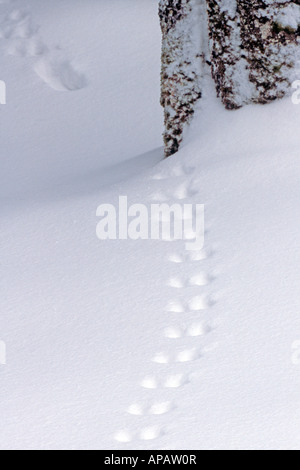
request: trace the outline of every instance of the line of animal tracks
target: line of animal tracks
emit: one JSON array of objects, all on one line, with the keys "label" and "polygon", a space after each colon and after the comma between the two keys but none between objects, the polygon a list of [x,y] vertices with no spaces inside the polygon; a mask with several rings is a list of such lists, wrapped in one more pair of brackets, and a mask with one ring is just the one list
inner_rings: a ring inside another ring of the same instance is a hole
[{"label": "line of animal tracks", "polygon": [[[179,391],[184,390],[187,394],[195,372],[201,367],[201,361],[208,352],[209,347],[203,345],[203,339],[212,332],[215,326],[209,322],[207,312],[214,307],[216,300],[206,293],[206,289],[214,280],[214,275],[205,269],[205,262],[215,255],[207,240],[202,251],[186,251],[184,240],[175,245],[181,245],[180,249],[168,253],[165,260],[170,266],[172,274],[165,282],[170,291],[168,303],[162,306],[162,313],[167,317],[169,325],[162,331],[156,333],[164,337],[164,350],[159,349],[150,360],[152,365],[156,364],[156,374],[147,374],[147,366],[145,366],[146,373],[137,385],[142,390],[148,392],[148,399],[144,402],[137,399],[127,405],[126,413],[132,416],[132,429],[128,428],[120,429],[115,433],[114,439],[125,448],[134,448],[139,442],[145,447],[153,442],[158,449],[160,439],[163,450],[163,438],[167,437],[169,425],[172,421],[172,415],[180,406],[180,396]],[[154,201],[161,202],[172,199],[172,203],[193,203],[199,192],[192,189],[194,168],[184,168],[180,166],[173,169],[171,177],[160,173],[153,176],[152,183],[159,187],[165,179],[173,178],[176,184],[172,195],[165,195],[160,188],[154,194]],[[145,423],[145,419],[150,424],[146,427],[137,423],[141,422]],[[168,398],[162,400],[161,395]]]},{"label": "line of animal tracks", "polygon": [[65,54],[61,45],[49,46],[45,43],[42,37],[39,25],[35,23],[30,12],[25,9],[15,8],[13,0],[2,0],[0,3],[0,44],[7,55],[23,58],[29,62],[34,72],[51,88],[57,91],[75,91],[83,88],[86,84],[86,79],[84,75],[81,71],[76,70],[69,58]]}]

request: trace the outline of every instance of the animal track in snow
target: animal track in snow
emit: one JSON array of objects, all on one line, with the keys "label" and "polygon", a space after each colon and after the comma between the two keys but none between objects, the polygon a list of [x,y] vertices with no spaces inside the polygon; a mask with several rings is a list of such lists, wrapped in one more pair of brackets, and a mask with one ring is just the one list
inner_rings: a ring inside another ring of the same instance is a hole
[{"label": "animal track in snow", "polygon": [[130,432],[126,430],[122,430],[122,431],[117,432],[114,437],[117,442],[122,443],[130,443],[133,439],[133,437]]},{"label": "animal track in snow", "polygon": [[156,416],[160,416],[168,413],[173,410],[176,406],[171,402],[168,401],[164,402],[156,402],[149,406],[145,406],[137,404],[133,404],[128,408],[127,412],[132,415],[135,416],[149,416],[153,415]]},{"label": "animal track in snow", "polygon": [[153,175],[151,179],[155,181],[160,181],[168,179],[170,177],[167,175],[162,174],[164,173],[157,173]]},{"label": "animal track in snow", "polygon": [[184,306],[181,302],[177,301],[170,301],[167,305],[166,309],[168,312],[175,313],[182,313],[185,311],[185,307]]},{"label": "animal track in snow", "polygon": [[189,241],[195,240],[197,236],[197,233],[191,228],[185,228],[183,234],[184,240]]},{"label": "animal track in snow", "polygon": [[173,196],[178,200],[180,201],[192,198],[198,194],[198,191],[191,189],[185,184],[184,184],[180,186],[174,191],[174,192]]},{"label": "animal track in snow", "polygon": [[168,354],[163,353],[159,353],[154,356],[153,361],[154,362],[158,364],[168,364],[170,363],[170,359],[168,355]]},{"label": "animal track in snow", "polygon": [[158,364],[166,365],[174,363],[174,364],[177,363],[192,362],[200,358],[201,355],[199,350],[197,349],[186,349],[173,356],[165,353],[160,353],[155,356],[154,355],[153,362],[154,362]]},{"label": "animal track in snow", "polygon": [[173,340],[175,340],[187,337],[198,337],[203,336],[211,332],[212,328],[209,326],[201,322],[195,322],[185,328],[181,328],[176,326],[174,327],[169,327],[165,329],[164,334],[165,338]]},{"label": "animal track in snow", "polygon": [[182,280],[181,278],[177,277],[173,277],[168,280],[167,285],[167,286],[171,287],[175,289],[183,289],[189,287],[193,287],[197,286],[199,287],[208,285],[211,281],[212,280],[211,276],[210,276],[203,272],[193,276],[187,280]]},{"label": "animal track in snow", "polygon": [[[155,202],[164,202],[175,199],[179,201],[179,202],[191,199],[192,198],[198,194],[198,191],[191,189],[186,186],[186,184],[183,184],[178,187],[173,193],[170,193],[170,195],[160,191],[156,192],[151,195],[151,200]],[[188,214],[190,219],[191,218],[193,214]]]},{"label": "animal track in snow", "polygon": [[161,171],[156,173],[152,176],[152,180],[157,181],[165,180],[180,177],[187,177],[193,174],[196,168],[191,166],[180,165],[176,165],[171,171],[169,174],[164,171]]},{"label": "animal track in snow", "polygon": [[187,251],[187,252],[183,254],[173,253],[169,255],[168,256],[168,261],[175,264],[181,264],[189,262],[196,262],[203,261],[210,258],[214,254],[212,250],[206,250],[204,249],[200,251]]},{"label": "animal track in snow", "polygon": [[142,406],[138,404],[131,404],[127,410],[128,414],[130,414],[136,416],[143,416],[145,414],[144,410]]},{"label": "animal track in snow", "polygon": [[183,256],[176,253],[169,255],[168,260],[173,263],[176,264],[180,264],[184,263],[185,259]]},{"label": "animal track in snow", "polygon": [[163,384],[163,387],[166,388],[174,388],[174,389],[183,387],[189,383],[189,379],[187,375],[183,374],[175,374],[167,377]]},{"label": "animal track in snow", "polygon": [[144,441],[148,441],[155,440],[162,436],[163,434],[163,430],[161,427],[157,426],[151,426],[153,427],[149,427],[142,429],[139,435],[139,438]]},{"label": "animal track in snow", "polygon": [[211,332],[212,330],[213,329],[209,326],[202,323],[193,323],[188,327],[186,331],[186,335],[190,337],[198,337],[203,336]]},{"label": "animal track in snow", "polygon": [[186,349],[177,354],[176,358],[176,362],[183,363],[193,362],[197,360],[201,357],[201,354],[199,350],[197,349]]},{"label": "animal track in snow", "polygon": [[159,203],[166,202],[170,199],[168,197],[165,193],[161,192],[155,192],[157,193],[153,193],[150,198],[151,198],[152,201],[155,202]]},{"label": "animal track in snow", "polygon": [[13,10],[4,20],[0,25],[0,37],[8,41],[6,45],[7,52],[12,55],[36,55],[36,49],[41,50],[41,41],[38,36],[39,27],[34,24],[30,16],[26,12],[19,10]]},{"label": "animal track in snow", "polygon": [[37,38],[31,38],[25,43],[20,39],[15,39],[11,41],[7,48],[7,53],[14,56],[18,56],[22,57],[27,56],[35,57],[40,56],[46,51],[46,46]]},{"label": "animal track in snow", "polygon": [[197,296],[193,298],[189,301],[189,308],[191,311],[195,311],[204,310],[208,308],[212,305],[212,303],[211,299],[204,295],[202,296]]},{"label": "animal track in snow", "polygon": [[171,402],[163,402],[159,403],[159,402],[152,405],[149,411],[151,415],[163,415],[168,413],[172,411],[175,407],[175,405]]},{"label": "animal track in snow", "polygon": [[196,167],[191,165],[186,165],[186,163],[183,167],[184,174],[187,176],[191,176],[195,172],[197,168]]},{"label": "animal track in snow", "polygon": [[39,27],[33,23],[32,19],[27,13],[19,10],[15,10],[10,14],[8,19],[6,23],[8,35],[5,37],[10,38],[10,37],[15,38],[27,39],[37,34]]},{"label": "animal track in snow", "polygon": [[[183,388],[190,383],[196,371],[192,364],[200,359],[208,350],[204,340],[200,342],[199,338],[204,337],[213,330],[205,321],[196,321],[203,317],[202,313],[213,305],[212,299],[206,295],[195,295],[191,297],[191,293],[196,293],[195,288],[201,293],[203,287],[211,283],[214,278],[205,270],[195,268],[192,272],[176,273],[165,282],[167,286],[179,291],[178,298],[171,298],[165,308],[167,313],[180,314],[179,326],[171,325],[163,330],[167,349],[159,351],[152,357],[152,362],[157,365],[157,371],[152,375],[147,375],[140,381],[140,386],[149,391],[150,396],[162,391],[175,394],[175,390]],[[151,201],[162,204],[175,199],[178,207],[188,208],[187,200],[194,198],[198,193],[191,182],[181,182],[178,178],[174,191],[164,191],[160,188],[151,194]],[[133,403],[127,410],[128,414],[138,417],[142,417],[154,415],[161,416],[171,412],[175,407],[173,401],[146,403],[146,404]],[[192,268],[192,264],[207,260],[213,255],[212,250],[201,249],[193,251],[174,252],[166,256],[168,261],[176,266],[185,265]],[[172,219],[184,221],[184,240],[194,240],[197,235],[193,229],[193,222],[195,214],[194,210],[174,211]],[[158,172],[151,177],[154,182],[174,178],[188,177],[196,169],[178,165],[168,175],[166,171]],[[136,434],[136,438],[145,441],[155,440],[164,434],[163,428],[159,426],[154,426],[142,429]],[[172,237],[162,224],[163,239],[172,241]],[[169,214],[157,214],[161,222],[169,222]],[[191,317],[191,321],[187,321],[187,316]],[[174,392],[170,392],[173,388]]]},{"label": "animal track in snow", "polygon": [[175,374],[173,375],[167,376],[166,378],[162,380],[158,380],[157,378],[153,377],[147,377],[141,382],[141,386],[144,388],[148,389],[171,388],[177,388],[181,387],[185,385],[189,382],[188,376],[184,374]]},{"label": "animal track in snow", "polygon": [[190,251],[187,256],[188,257],[188,261],[195,262],[202,261],[204,260],[212,257],[214,253],[212,250],[204,250],[206,249],[199,251]]},{"label": "animal track in snow", "polygon": [[178,339],[183,337],[184,336],[184,332],[181,328],[177,327],[167,327],[164,334],[166,338],[171,339]]},{"label": "animal track in snow", "polygon": [[137,434],[133,434],[126,430],[123,430],[116,433],[114,437],[115,440],[120,443],[127,444],[131,442],[136,439],[139,439],[145,441],[149,441],[158,439],[159,437],[163,435],[163,430],[161,427],[157,426],[150,426],[152,427],[147,427],[143,429]]},{"label": "animal track in snow", "polygon": [[153,390],[158,388],[159,386],[158,382],[156,378],[152,376],[147,376],[142,380],[141,385],[142,387],[146,389],[151,389]]},{"label": "animal track in snow", "polygon": [[186,177],[190,176],[195,172],[196,168],[192,166],[186,165],[178,165],[174,167],[172,171],[172,176],[179,177],[183,176]]},{"label": "animal track in snow", "polygon": [[209,284],[211,282],[212,278],[208,275],[205,273],[199,273],[199,274],[192,276],[189,280],[189,285],[194,286],[205,286]]},{"label": "animal track in snow", "polygon": [[[17,22],[22,20],[27,17],[28,17],[28,13],[26,11],[17,9],[14,9],[9,13],[8,18],[13,21],[17,21]],[[5,2],[8,3],[12,3],[10,2]]]},{"label": "animal track in snow", "polygon": [[171,313],[183,313],[188,310],[193,311],[197,311],[204,310],[210,308],[213,304],[213,303],[212,299],[205,295],[200,295],[190,299],[189,301],[184,303],[179,301],[171,301],[167,304],[166,311],[170,312]]},{"label": "animal track in snow", "polygon": [[35,25],[30,15],[25,11],[14,9],[8,14],[0,25],[0,38],[5,39],[7,43],[5,47],[8,54],[23,57],[40,57],[38,61],[34,64],[33,68],[37,75],[51,88],[58,91],[72,91],[82,89],[86,84],[86,80],[83,74],[77,71],[70,62],[62,53],[57,50],[51,50],[46,46],[38,35],[39,27]]},{"label": "animal track in snow", "polygon": [[68,60],[55,54],[47,54],[35,65],[34,70],[41,79],[52,88],[57,91],[73,91],[82,89],[85,86],[86,82],[84,75],[76,71]]},{"label": "animal track in snow", "polygon": [[178,289],[181,289],[185,287],[185,283],[178,278],[170,278],[168,282],[167,281],[167,286]]}]

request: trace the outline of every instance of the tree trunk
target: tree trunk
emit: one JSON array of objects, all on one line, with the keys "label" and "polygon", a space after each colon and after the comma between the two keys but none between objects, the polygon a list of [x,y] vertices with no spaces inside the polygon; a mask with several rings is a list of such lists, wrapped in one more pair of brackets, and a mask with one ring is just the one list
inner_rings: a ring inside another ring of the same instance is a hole
[{"label": "tree trunk", "polygon": [[[176,152],[180,146],[185,125],[189,123],[194,112],[196,103],[201,96],[201,67],[208,43],[212,76],[215,82],[218,95],[227,109],[236,109],[251,102],[264,104],[273,100],[281,98],[290,93],[292,82],[297,78],[296,73],[297,63],[300,63],[300,1],[282,0],[276,1],[264,0],[160,0],[160,17],[163,36],[162,57],[162,87],[161,102],[165,112],[165,147],[167,156]],[[205,3],[207,12],[208,31],[205,42],[199,38],[205,33],[204,17],[200,9]]]},{"label": "tree trunk", "polygon": [[212,76],[216,85],[217,95],[221,97],[222,101],[227,109],[236,109],[240,107],[251,99],[249,87],[243,85],[248,82],[247,64],[245,54],[243,50],[240,32],[240,23],[236,0],[229,2],[224,2],[224,0],[207,0],[207,7],[209,27],[209,41],[212,72]]},{"label": "tree trunk", "polygon": [[252,97],[253,102],[264,103],[283,97],[291,91],[291,85],[295,77],[295,70],[299,56],[299,41],[300,7],[300,1],[296,2],[290,0],[269,2],[261,0],[238,0],[238,9],[240,17],[242,45],[247,54],[247,59],[249,66],[249,81],[255,85],[255,91]]},{"label": "tree trunk", "polygon": [[165,132],[164,136],[166,157],[178,152],[185,126],[190,121],[195,109],[195,104],[201,96],[201,55],[199,17],[199,0],[160,0],[159,13],[163,38],[162,47],[161,99],[161,103],[164,109],[165,117]]}]

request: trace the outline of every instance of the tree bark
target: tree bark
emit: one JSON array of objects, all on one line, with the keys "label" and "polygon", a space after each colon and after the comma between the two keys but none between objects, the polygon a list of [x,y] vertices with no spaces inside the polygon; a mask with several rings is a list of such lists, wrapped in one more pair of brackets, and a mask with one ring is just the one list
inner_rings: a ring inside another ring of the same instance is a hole
[{"label": "tree bark", "polygon": [[199,0],[160,0],[159,13],[163,38],[162,43],[161,101],[164,110],[165,120],[165,128],[164,139],[166,157],[178,151],[186,124],[189,123],[194,112],[196,102],[201,98],[201,55],[199,18],[198,14]]},{"label": "tree bark", "polygon": [[291,91],[291,85],[295,77],[296,62],[299,57],[299,47],[300,1],[276,1],[272,2],[265,0],[238,0],[238,10],[240,18],[242,46],[247,53],[247,59],[249,66],[249,81],[255,85],[255,91],[251,100],[263,104],[283,97]]},{"label": "tree bark", "polygon": [[[179,149],[185,127],[191,120],[197,102],[201,96],[201,79],[202,75],[201,64],[206,57],[206,45],[209,45],[211,71],[218,95],[227,109],[236,109],[248,103],[266,103],[283,97],[290,93],[292,83],[297,77],[297,63],[300,63],[300,1],[281,0],[160,0],[159,12],[163,36],[162,57],[162,85],[161,102],[165,112],[165,147],[167,157]],[[205,31],[204,18],[200,8],[205,4],[208,29],[206,40],[201,42],[201,35]]]},{"label": "tree bark", "polygon": [[217,94],[221,99],[227,109],[237,109],[250,100],[249,89],[243,87],[243,83],[248,82],[246,57],[243,50],[240,32],[240,22],[236,0],[228,2],[224,2],[224,0],[207,0],[207,7],[209,27],[209,41],[211,61],[212,75],[216,85]]}]

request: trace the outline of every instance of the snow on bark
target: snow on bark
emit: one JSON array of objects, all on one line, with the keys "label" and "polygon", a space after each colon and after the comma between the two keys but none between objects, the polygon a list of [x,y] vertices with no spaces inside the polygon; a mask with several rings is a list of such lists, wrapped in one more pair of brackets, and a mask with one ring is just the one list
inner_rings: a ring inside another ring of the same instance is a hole
[{"label": "snow on bark", "polygon": [[289,0],[251,0],[207,0],[209,23],[209,34],[212,68],[212,75],[215,81],[218,94],[228,109],[234,109],[250,102],[265,103],[283,97],[291,91],[291,84],[295,77],[295,71],[299,54],[300,1],[296,2]]},{"label": "snow on bark", "polygon": [[163,38],[162,47],[161,99],[161,103],[164,109],[165,117],[165,132],[164,136],[166,157],[178,151],[186,124],[189,123],[194,112],[196,103],[201,97],[201,41],[200,32],[201,28],[200,9],[201,0],[160,0],[159,13]]},{"label": "snow on bark", "polygon": [[252,88],[248,77],[246,57],[242,47],[239,24],[239,18],[236,0],[207,0],[207,5],[209,28],[209,41],[212,70],[212,75],[215,82],[218,96],[220,96],[227,109],[235,109],[240,107],[251,98]]},{"label": "snow on bark", "polygon": [[299,55],[300,7],[298,2],[287,0],[276,1],[270,0],[238,0],[238,9],[240,17],[242,45],[247,52],[247,59],[249,66],[249,79],[255,86],[256,91],[252,98],[253,102],[264,103],[283,97],[291,92],[291,84],[295,77],[297,62]]},{"label": "snow on bark", "polygon": [[248,103],[264,103],[281,98],[290,93],[292,82],[297,78],[297,66],[300,62],[300,1],[281,0],[160,0],[159,12],[163,36],[162,57],[162,85],[161,102],[165,112],[165,140],[166,156],[177,152],[181,142],[185,125],[189,123],[194,112],[196,103],[201,96],[201,64],[210,57],[212,75],[216,85],[217,93],[227,109],[236,109]]}]

